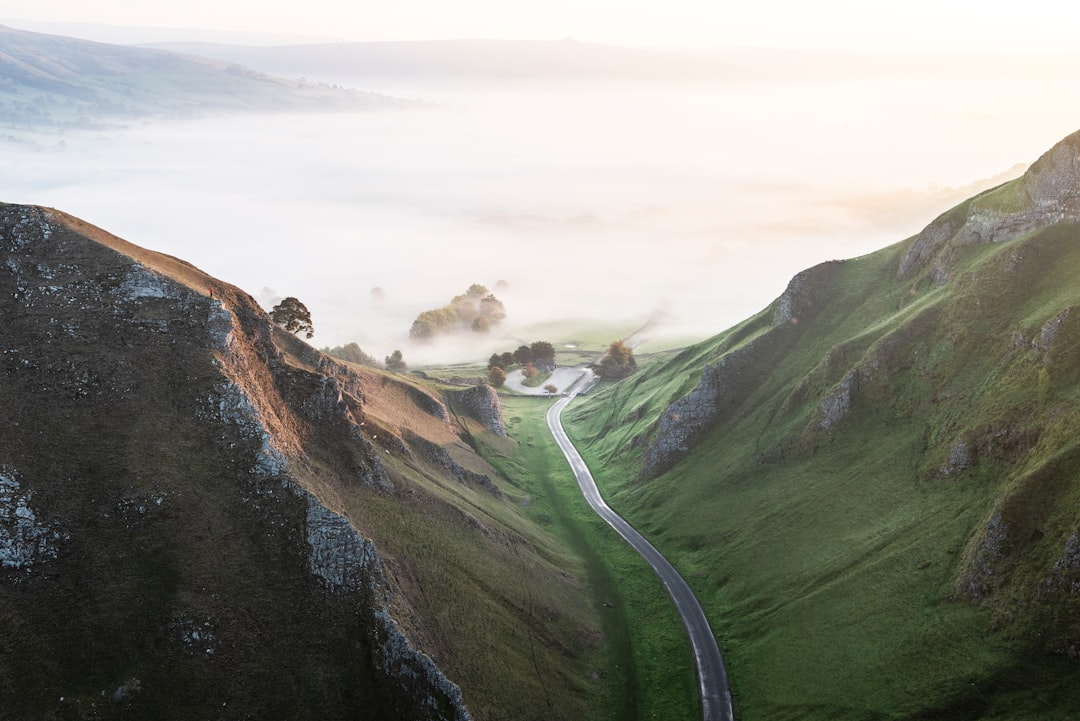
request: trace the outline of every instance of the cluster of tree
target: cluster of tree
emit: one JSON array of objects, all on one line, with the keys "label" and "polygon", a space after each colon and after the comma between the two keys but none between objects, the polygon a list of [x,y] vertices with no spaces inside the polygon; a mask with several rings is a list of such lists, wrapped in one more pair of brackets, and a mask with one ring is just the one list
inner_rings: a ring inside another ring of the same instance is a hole
[{"label": "cluster of tree", "polygon": [[615,341],[610,344],[605,354],[597,367],[597,373],[601,378],[616,379],[627,377],[636,370],[636,362],[632,350],[621,341]]},{"label": "cluster of tree", "polygon": [[335,358],[356,364],[374,367],[381,367],[380,362],[374,357],[364,352],[354,341],[346,345],[329,348],[331,347],[321,348],[322,352]]},{"label": "cluster of tree", "polygon": [[551,343],[544,341],[536,341],[529,345],[523,345],[513,352],[495,353],[489,358],[488,369],[498,367],[504,369],[515,364],[525,367],[532,366],[549,372],[555,369],[555,348]]},{"label": "cluster of tree", "polygon": [[520,365],[527,378],[533,378],[541,370],[549,372],[555,370],[555,348],[551,343],[544,341],[536,341],[529,345],[522,345],[514,352],[495,353],[490,357],[488,365],[488,383],[497,388],[504,384],[506,379],[506,368],[515,365]]},{"label": "cluster of tree", "polygon": [[417,340],[428,340],[445,333],[468,331],[486,333],[506,317],[505,306],[484,285],[472,284],[465,293],[454,297],[449,304],[441,308],[424,311],[417,316],[410,329],[410,337]]},{"label": "cluster of tree", "polygon": [[407,369],[407,365],[403,358],[403,353],[399,350],[394,350],[390,355],[385,358],[385,365],[388,370],[399,372]]},{"label": "cluster of tree", "polygon": [[295,297],[287,297],[272,308],[270,315],[273,322],[291,333],[305,332],[308,339],[314,337],[314,329],[310,313],[307,307]]}]

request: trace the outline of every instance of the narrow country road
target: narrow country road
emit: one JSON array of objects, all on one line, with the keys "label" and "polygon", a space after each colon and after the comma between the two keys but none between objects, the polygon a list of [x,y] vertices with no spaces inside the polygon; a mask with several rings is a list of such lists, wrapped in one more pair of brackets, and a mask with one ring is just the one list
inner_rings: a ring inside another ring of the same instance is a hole
[{"label": "narrow country road", "polygon": [[730,690],[721,654],[704,612],[689,586],[668,561],[638,532],[607,505],[601,496],[588,468],[562,427],[560,414],[576,394],[561,399],[552,406],[547,415],[548,426],[567,459],[577,479],[580,488],[590,506],[654,568],[675,603],[691,641],[694,652],[700,691],[703,721],[734,721]]}]

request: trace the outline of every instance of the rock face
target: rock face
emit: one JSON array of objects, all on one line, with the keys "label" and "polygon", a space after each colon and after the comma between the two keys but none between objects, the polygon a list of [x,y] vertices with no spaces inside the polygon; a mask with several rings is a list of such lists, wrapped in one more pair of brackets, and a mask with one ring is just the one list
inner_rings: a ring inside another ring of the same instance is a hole
[{"label": "rock face", "polygon": [[451,392],[449,395],[451,402],[463,409],[466,414],[478,421],[486,428],[497,435],[505,437],[507,433],[500,402],[497,394],[491,386],[484,384],[480,384],[466,390]]},{"label": "rock face", "polygon": [[1035,162],[1022,177],[1006,185],[978,196],[937,218],[918,235],[900,261],[897,274],[901,277],[937,258],[932,274],[936,285],[943,285],[949,278],[947,257],[937,257],[947,246],[1002,242],[1065,221],[1080,221],[1080,131],[1065,138]]},{"label": "rock face", "polygon": [[41,524],[30,505],[31,492],[22,492],[21,484],[16,480],[17,474],[12,469],[0,468],[0,567],[12,569],[22,569],[47,560],[56,558],[59,545],[67,538],[63,532],[49,524]]},{"label": "rock face", "polygon": [[[830,261],[803,271],[793,277],[785,291],[775,304],[771,316],[771,325],[753,339],[728,351],[715,363],[704,367],[698,385],[686,396],[672,403],[662,415],[646,452],[642,478],[652,478],[672,467],[689,453],[693,448],[715,425],[745,402],[752,393],[761,377],[769,370],[769,360],[797,339],[800,321],[810,321],[830,299],[832,282],[838,269],[842,267],[842,261]],[[832,405],[824,404],[823,411],[828,422],[835,422],[853,398],[858,389],[856,382],[847,396],[840,395]]]},{"label": "rock face", "polygon": [[[342,467],[373,489],[390,487],[377,450],[361,430],[362,388],[346,371],[322,375],[294,366],[274,344],[274,330],[265,314],[246,294],[215,281],[215,300],[194,289],[207,279],[188,265],[158,256],[173,278],[127,256],[146,252],[112,238],[119,251],[81,235],[76,221],[45,209],[0,205],[0,302],[6,322],[0,347],[0,540],[0,604],[21,619],[18,635],[0,619],[6,649],[0,661],[0,709],[20,708],[31,718],[98,715],[93,703],[113,704],[105,713],[176,719],[217,717],[225,706],[242,717],[469,719],[460,690],[410,640],[393,615],[408,607],[396,594],[374,545],[324,499],[304,468],[315,444],[334,441]],[[71,710],[55,711],[60,696]]]},{"label": "rock face", "polygon": [[725,412],[730,410],[746,397],[749,387],[747,378],[755,362],[756,344],[752,344],[724,355],[718,363],[704,367],[698,386],[683,398],[671,404],[661,417],[655,437],[646,454],[643,476],[653,477],[668,469],[688,454],[698,440],[714,426]]},{"label": "rock face", "polygon": [[462,484],[479,488],[498,498],[502,498],[502,492],[489,476],[466,469],[457,462],[446,449],[414,433],[407,433],[406,438],[409,446],[415,451],[415,455],[444,470],[457,481]]}]

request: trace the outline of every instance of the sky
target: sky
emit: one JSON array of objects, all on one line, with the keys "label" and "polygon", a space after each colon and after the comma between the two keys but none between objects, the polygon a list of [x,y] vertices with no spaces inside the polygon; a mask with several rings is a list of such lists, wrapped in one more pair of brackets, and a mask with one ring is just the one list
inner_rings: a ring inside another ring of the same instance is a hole
[{"label": "sky", "polygon": [[583,41],[646,46],[752,46],[827,49],[950,51],[1041,51],[1070,50],[1080,18],[1080,4],[1041,2],[1022,5],[971,0],[913,0],[877,2],[862,0],[765,0],[757,2],[720,2],[713,0],[565,0],[510,2],[506,0],[396,0],[389,2],[342,0],[306,0],[302,3],[277,0],[178,0],[150,2],[131,0],[0,0],[0,22],[23,20],[286,33],[359,41],[482,38],[531,40],[572,38]]},{"label": "sky", "polygon": [[[910,72],[774,78],[757,84],[490,83],[369,86],[367,76],[346,85],[440,103],[435,111],[264,117],[133,124],[122,131],[43,133],[22,143],[0,137],[0,200],[57,207],[145,247],[176,255],[252,293],[266,308],[286,294],[300,297],[313,312],[319,347],[355,341],[379,359],[402,346],[410,361],[467,360],[514,348],[528,328],[549,327],[566,336],[566,319],[585,318],[628,333],[655,316],[665,320],[651,343],[685,343],[720,332],[770,304],[795,273],[822,261],[866,254],[915,234],[949,206],[1012,176],[1080,125],[1080,103],[1070,65],[1054,58],[1027,63],[1008,58],[952,72],[943,64],[915,64]],[[0,23],[35,30],[16,21],[118,24],[138,29],[130,37],[165,39],[140,28],[177,27],[176,39],[201,39],[193,29],[358,40],[414,40],[450,38],[561,39],[653,46],[760,46],[849,50],[1069,50],[1078,10],[1029,8],[1007,15],[992,4],[910,1],[899,5],[847,1],[744,3],[732,8],[697,0],[523,3],[413,0],[368,4],[308,0],[302,5],[234,0],[176,2],[0,0]],[[412,318],[478,283],[493,287],[505,280],[509,338],[491,338],[492,348],[463,347],[460,353],[403,346]],[[374,303],[374,288],[385,290],[386,302]]]}]

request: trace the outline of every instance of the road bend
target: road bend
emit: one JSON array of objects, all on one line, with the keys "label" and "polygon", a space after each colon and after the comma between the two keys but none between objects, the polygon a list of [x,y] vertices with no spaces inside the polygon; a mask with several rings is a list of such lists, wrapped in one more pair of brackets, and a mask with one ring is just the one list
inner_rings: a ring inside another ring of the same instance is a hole
[{"label": "road bend", "polygon": [[703,721],[733,721],[730,689],[723,661],[715,638],[702,608],[687,583],[668,561],[637,531],[605,503],[588,468],[562,427],[561,412],[577,394],[572,394],[557,401],[550,409],[547,415],[548,426],[568,461],[577,479],[578,484],[589,505],[652,566],[675,603],[690,639],[694,653],[700,692]]}]

